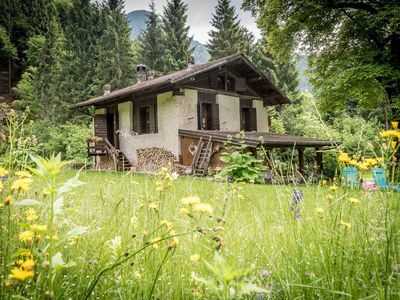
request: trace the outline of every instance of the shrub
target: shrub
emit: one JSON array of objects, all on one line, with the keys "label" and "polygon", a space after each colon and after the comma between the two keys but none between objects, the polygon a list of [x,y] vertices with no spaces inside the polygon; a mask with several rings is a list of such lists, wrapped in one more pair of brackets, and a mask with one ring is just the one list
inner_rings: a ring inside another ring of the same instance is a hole
[{"label": "shrub", "polygon": [[228,151],[221,155],[220,159],[228,166],[217,175],[220,177],[226,178],[230,181],[237,182],[248,182],[261,183],[263,178],[262,173],[266,168],[262,163],[262,161],[255,158],[244,143],[242,143],[238,146],[232,146],[226,145]]},{"label": "shrub", "polygon": [[42,145],[43,152],[42,155],[48,156],[54,153],[62,153],[63,159],[71,161],[74,166],[88,165],[91,163],[91,159],[88,155],[87,150],[87,146],[85,141],[85,137],[90,136],[92,132],[89,126],[85,124],[80,125],[71,123],[67,123],[53,127],[49,127],[49,124],[44,122],[40,122],[35,125],[35,132],[38,132],[38,138]]}]

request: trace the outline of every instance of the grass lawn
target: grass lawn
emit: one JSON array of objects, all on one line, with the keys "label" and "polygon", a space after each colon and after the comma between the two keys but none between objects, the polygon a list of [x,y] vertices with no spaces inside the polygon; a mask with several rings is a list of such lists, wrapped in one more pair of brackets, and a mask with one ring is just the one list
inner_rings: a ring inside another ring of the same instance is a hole
[{"label": "grass lawn", "polygon": [[[400,195],[389,191],[364,192],[342,189],[330,190],[328,186],[297,186],[305,193],[301,202],[291,210],[293,186],[253,185],[230,184],[183,176],[172,182],[172,186],[161,191],[170,181],[154,176],[88,171],[82,173],[80,178],[86,184],[65,195],[63,211],[56,219],[56,252],[61,252],[66,266],[57,273],[54,285],[55,299],[80,299],[85,297],[91,284],[98,280],[90,296],[94,299],[206,299],[231,298],[233,291],[240,298],[240,292],[253,288],[252,282],[264,291],[250,293],[244,298],[261,299],[334,299],[344,298],[393,299],[400,298],[400,254],[399,217]],[[12,259],[5,258],[7,263],[1,266],[3,276],[1,290],[4,300],[18,294],[28,298],[42,299],[46,291],[45,264],[46,241],[44,236],[40,241],[28,245],[37,260],[34,277],[21,282],[4,283],[12,266]],[[8,253],[14,253],[23,246],[17,235],[31,223],[25,220],[27,207],[9,206],[13,224],[8,241],[2,229],[2,241],[8,243]],[[192,206],[181,203],[181,198],[198,195],[200,202],[210,204],[213,211],[210,218],[207,206]],[[41,196],[42,187],[36,182],[33,189],[25,196],[46,203],[46,199]],[[35,207],[40,218],[34,222],[46,224],[48,218],[46,205]],[[66,238],[68,232],[77,226],[89,227],[87,232],[70,239]],[[74,171],[63,171],[61,180],[73,177]],[[217,247],[225,262],[214,258]],[[3,206],[1,214],[3,228],[7,211]]]}]

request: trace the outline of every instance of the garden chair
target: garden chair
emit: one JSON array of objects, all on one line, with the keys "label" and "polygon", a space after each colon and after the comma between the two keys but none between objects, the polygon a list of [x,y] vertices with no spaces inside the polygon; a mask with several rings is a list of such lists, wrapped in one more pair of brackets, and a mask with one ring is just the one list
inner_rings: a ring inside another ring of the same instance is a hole
[{"label": "garden chair", "polygon": [[353,189],[354,188],[358,189],[360,185],[360,180],[358,171],[356,167],[344,167],[343,170],[344,183],[345,187],[349,187]]},{"label": "garden chair", "polygon": [[383,168],[373,168],[372,171],[372,175],[374,179],[375,182],[379,188],[390,188],[396,191],[400,191],[400,186],[391,186],[387,181],[385,172]]}]

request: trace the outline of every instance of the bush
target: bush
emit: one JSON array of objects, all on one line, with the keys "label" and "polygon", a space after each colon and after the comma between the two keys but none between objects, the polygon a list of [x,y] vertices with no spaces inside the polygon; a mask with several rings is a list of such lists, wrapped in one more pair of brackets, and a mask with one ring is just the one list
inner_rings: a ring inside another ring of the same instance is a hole
[{"label": "bush", "polygon": [[243,142],[240,146],[227,146],[228,151],[221,155],[220,160],[229,165],[218,174],[219,177],[227,178],[229,181],[238,182],[246,182],[261,183],[263,178],[262,173],[266,168],[262,163],[262,161],[255,158]]},{"label": "bush", "polygon": [[88,155],[87,146],[85,142],[85,137],[90,136],[92,132],[91,128],[85,124],[79,125],[71,123],[67,123],[53,127],[49,127],[45,122],[36,123],[35,132],[37,132],[38,138],[42,145],[43,152],[42,155],[48,156],[55,153],[62,153],[63,159],[71,161],[74,166],[91,165],[91,159]]}]

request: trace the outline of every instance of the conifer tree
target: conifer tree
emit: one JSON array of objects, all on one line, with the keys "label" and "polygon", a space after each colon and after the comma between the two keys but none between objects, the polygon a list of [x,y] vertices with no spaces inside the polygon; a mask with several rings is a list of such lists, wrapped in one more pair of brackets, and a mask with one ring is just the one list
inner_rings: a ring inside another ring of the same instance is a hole
[{"label": "conifer tree", "polygon": [[247,52],[251,46],[252,40],[247,40],[250,36],[248,31],[241,26],[236,13],[235,8],[230,2],[230,0],[218,0],[217,6],[215,8],[215,12],[212,16],[211,25],[215,28],[209,32],[210,38],[207,47],[211,57],[211,59],[215,59],[240,52]]},{"label": "conifer tree", "polygon": [[102,21],[105,27],[99,40],[96,71],[96,81],[94,85],[94,92],[97,94],[101,93],[104,85],[109,84],[114,89],[125,87],[132,83],[134,79],[134,63],[132,59],[132,42],[130,38],[131,30],[124,14],[124,1],[120,0],[108,0],[102,9]]},{"label": "conifer tree", "polygon": [[165,47],[166,45],[165,58],[166,63],[165,70],[170,71],[182,69],[186,67],[188,58],[192,55],[194,49],[190,46],[193,38],[189,36],[189,26],[186,26],[187,16],[187,5],[181,0],[169,0],[164,8],[163,21],[163,27],[165,34]]},{"label": "conifer tree", "polygon": [[154,0],[150,4],[150,13],[146,22],[146,27],[145,31],[141,33],[138,39],[139,53],[140,60],[150,68],[154,72],[158,75],[163,73],[164,65],[164,59],[163,32],[160,21],[156,12],[155,7]]}]

